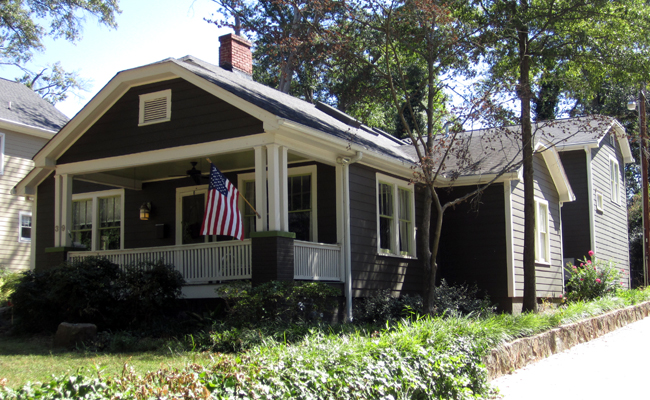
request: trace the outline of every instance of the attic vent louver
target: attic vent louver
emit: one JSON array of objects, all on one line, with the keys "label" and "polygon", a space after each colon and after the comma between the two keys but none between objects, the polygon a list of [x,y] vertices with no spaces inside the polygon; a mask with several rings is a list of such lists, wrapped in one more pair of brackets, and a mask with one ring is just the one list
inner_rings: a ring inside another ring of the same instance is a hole
[{"label": "attic vent louver", "polygon": [[139,126],[169,121],[171,118],[171,89],[145,94],[139,96],[140,101],[139,118]]}]

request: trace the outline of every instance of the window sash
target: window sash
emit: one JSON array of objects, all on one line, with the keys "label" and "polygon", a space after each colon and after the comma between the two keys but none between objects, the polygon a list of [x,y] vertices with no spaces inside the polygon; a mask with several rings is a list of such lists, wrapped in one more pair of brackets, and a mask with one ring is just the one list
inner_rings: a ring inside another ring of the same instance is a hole
[{"label": "window sash", "polygon": [[620,196],[620,188],[619,184],[620,180],[619,167],[618,163],[614,160],[610,160],[610,173],[611,195],[611,201],[618,204]]},{"label": "window sash", "polygon": [[27,212],[19,212],[19,242],[31,242],[32,220],[32,214]]},{"label": "window sash", "polygon": [[83,193],[73,195],[72,208],[72,217],[70,233],[73,245],[78,246],[80,250],[94,251],[103,250],[114,250],[122,248],[123,211],[123,190],[110,190],[99,192]]},{"label": "window sash", "polygon": [[536,233],[536,256],[535,254],[536,261],[540,262],[549,263],[550,261],[550,249],[549,226],[549,211],[548,204],[536,200],[536,213],[535,217],[536,221],[535,227]]},{"label": "window sash", "polygon": [[377,173],[377,244],[378,252],[382,254],[391,254],[405,256],[415,256],[413,201],[413,191],[405,187],[407,183]]}]

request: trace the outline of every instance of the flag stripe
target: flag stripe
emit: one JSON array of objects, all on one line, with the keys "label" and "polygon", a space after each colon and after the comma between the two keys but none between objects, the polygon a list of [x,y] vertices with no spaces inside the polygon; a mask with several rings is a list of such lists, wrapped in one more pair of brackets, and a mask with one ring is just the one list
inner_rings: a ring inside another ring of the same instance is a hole
[{"label": "flag stripe", "polygon": [[227,235],[238,239],[243,240],[243,222],[238,206],[239,193],[236,187],[229,182],[213,164],[211,164],[210,183],[207,203],[201,231],[202,235]]}]

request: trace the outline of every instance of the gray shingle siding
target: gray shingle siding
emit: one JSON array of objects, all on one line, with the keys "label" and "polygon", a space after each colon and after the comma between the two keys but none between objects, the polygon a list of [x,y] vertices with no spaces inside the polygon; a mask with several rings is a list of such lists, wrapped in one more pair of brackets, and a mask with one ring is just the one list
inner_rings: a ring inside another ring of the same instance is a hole
[{"label": "gray shingle siding", "polygon": [[[561,244],[561,230],[559,196],[542,156],[537,154],[534,159],[535,183],[535,197],[547,201],[549,208],[549,223],[551,262],[551,266],[537,265],[536,270],[537,293],[538,297],[549,297],[563,293],[563,268]],[[513,237],[513,244],[515,275],[515,297],[521,297],[523,293],[523,264],[524,212],[524,194],[522,181],[512,181],[511,186]]]},{"label": "gray shingle siding", "polygon": [[[592,161],[591,165],[594,196],[592,197],[594,214],[595,248],[596,255],[603,260],[615,262],[619,268],[629,271],[629,240],[627,220],[627,210],[625,198],[625,185],[624,164],[620,149],[611,147],[609,137],[605,137],[599,147],[591,150]],[[611,200],[610,166],[610,157],[617,159],[619,170],[619,198],[617,204]],[[603,194],[603,212],[596,211],[596,190]],[[630,275],[624,274],[624,284],[629,285],[628,279]]]}]

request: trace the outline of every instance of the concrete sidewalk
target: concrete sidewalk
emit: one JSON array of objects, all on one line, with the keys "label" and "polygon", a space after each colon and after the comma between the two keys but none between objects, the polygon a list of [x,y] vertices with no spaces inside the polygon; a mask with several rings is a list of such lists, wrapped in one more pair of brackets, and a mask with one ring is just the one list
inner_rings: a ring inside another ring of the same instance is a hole
[{"label": "concrete sidewalk", "polygon": [[518,370],[514,373],[497,378],[490,383],[500,389],[500,395],[496,398],[506,400],[533,400],[537,399],[552,400],[570,399],[574,400],[587,399],[591,400],[606,399],[650,399],[650,317],[633,323],[586,343],[579,344],[568,350],[557,354]]}]

